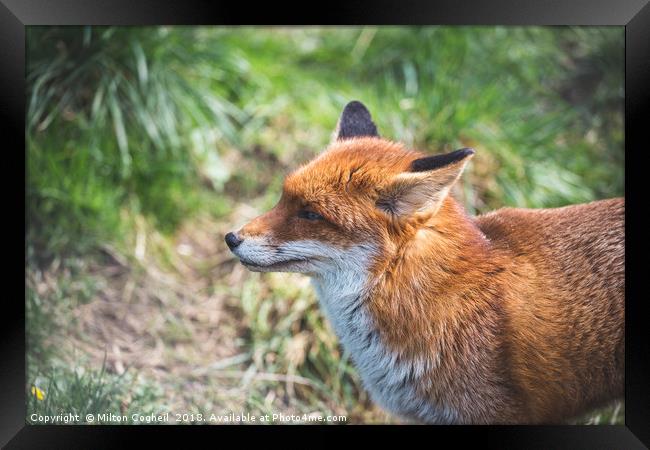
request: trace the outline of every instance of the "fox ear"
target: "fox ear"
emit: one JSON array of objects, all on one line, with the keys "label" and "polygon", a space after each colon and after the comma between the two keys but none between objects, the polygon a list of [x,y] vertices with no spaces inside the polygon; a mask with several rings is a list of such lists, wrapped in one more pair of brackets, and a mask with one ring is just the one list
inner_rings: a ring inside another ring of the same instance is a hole
[{"label": "fox ear", "polygon": [[410,171],[395,176],[391,183],[381,194],[377,202],[377,206],[385,211],[398,216],[407,216],[420,212],[430,212],[435,214],[452,187],[462,173],[466,164],[474,154],[474,149],[464,148],[447,154],[432,156],[414,160],[411,164]]},{"label": "fox ear", "polygon": [[350,101],[345,107],[340,117],[334,134],[337,141],[358,137],[379,137],[376,127],[367,108],[360,101]]}]

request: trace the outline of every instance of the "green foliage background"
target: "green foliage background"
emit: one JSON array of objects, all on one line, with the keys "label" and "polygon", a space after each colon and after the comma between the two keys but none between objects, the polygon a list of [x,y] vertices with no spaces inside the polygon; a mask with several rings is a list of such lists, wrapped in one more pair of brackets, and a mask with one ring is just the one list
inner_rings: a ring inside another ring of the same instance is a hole
[{"label": "green foliage background", "polygon": [[[283,175],[320,152],[327,144],[342,107],[353,98],[369,106],[382,135],[433,154],[470,146],[478,151],[457,193],[471,213],[482,213],[502,206],[551,207],[623,195],[623,93],[624,31],[622,27],[345,27],[341,28],[109,27],[29,27],[27,35],[27,280],[28,383],[26,387],[30,411],[45,408],[29,394],[31,385],[50,386],[47,410],[56,409],[55,394],[62,403],[74,397],[78,410],[114,408],[128,396],[127,408],[163,410],[165,395],[179,386],[172,376],[159,380],[134,362],[133,369],[143,380],[127,383],[100,359],[85,355],[77,346],[92,332],[78,324],[81,310],[99,322],[92,305],[107,299],[118,302],[111,277],[101,272],[116,260],[129,269],[125,279],[141,287],[142,305],[150,305],[160,286],[145,287],[150,266],[187,281],[187,275],[178,271],[178,241],[188,233],[210,252],[189,263],[202,293],[187,298],[179,293],[165,308],[180,308],[206,292],[219,296],[230,321],[237,321],[235,353],[245,355],[234,367],[253,367],[260,373],[293,373],[318,386],[291,388],[273,379],[239,391],[233,402],[260,409],[343,411],[358,422],[391,420],[386,416],[376,415],[321,315],[308,286],[288,290],[274,275],[241,275],[239,289],[228,284],[236,262],[229,260],[219,234],[242,222],[241,205],[259,213],[277,202]],[[165,319],[161,338],[166,345],[197,339],[198,330],[188,323]],[[178,404],[189,411],[225,407],[217,385],[200,400],[184,397]],[[621,408],[583,419],[588,423],[622,420]],[[294,361],[287,355],[297,336],[305,337],[301,357]],[[145,257],[136,249],[141,235],[150,238]],[[85,392],[79,385],[88,386],[90,402],[69,392]],[[61,351],[67,344],[82,356],[73,358]],[[111,337],[94,345],[110,349]],[[267,401],[271,392],[284,402]],[[205,238],[206,222],[214,233]]]}]

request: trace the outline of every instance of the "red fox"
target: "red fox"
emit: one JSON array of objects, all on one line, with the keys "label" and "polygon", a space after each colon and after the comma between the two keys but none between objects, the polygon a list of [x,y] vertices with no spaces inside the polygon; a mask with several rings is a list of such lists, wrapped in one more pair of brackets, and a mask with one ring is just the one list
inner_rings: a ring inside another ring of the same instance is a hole
[{"label": "red fox", "polygon": [[252,271],[298,272],[310,276],[321,306],[344,348],[348,351],[371,398],[384,409],[409,421],[438,424],[529,424],[562,422],[624,395],[624,198],[618,198],[553,209],[503,209],[471,218],[449,192],[475,151],[467,148],[430,157],[380,137],[366,107],[355,100],[344,107],[333,142],[325,152],[287,177],[277,206],[224,238],[231,251]]}]

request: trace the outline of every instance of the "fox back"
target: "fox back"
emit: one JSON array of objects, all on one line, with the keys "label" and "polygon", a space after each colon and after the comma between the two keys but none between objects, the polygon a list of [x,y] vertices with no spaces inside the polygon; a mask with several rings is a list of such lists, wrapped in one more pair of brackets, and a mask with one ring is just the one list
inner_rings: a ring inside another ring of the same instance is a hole
[{"label": "fox back", "polygon": [[614,199],[552,209],[503,209],[478,217],[470,217],[449,192],[475,151],[466,148],[442,155],[428,156],[381,138],[365,106],[353,101],[342,112],[332,145],[321,155],[286,178],[281,199],[273,209],[226,236],[226,243],[250,270],[298,272],[310,276],[321,305],[342,344],[349,353],[372,399],[390,412],[415,421],[447,424],[558,423],[623,395],[624,372],[624,199]]}]

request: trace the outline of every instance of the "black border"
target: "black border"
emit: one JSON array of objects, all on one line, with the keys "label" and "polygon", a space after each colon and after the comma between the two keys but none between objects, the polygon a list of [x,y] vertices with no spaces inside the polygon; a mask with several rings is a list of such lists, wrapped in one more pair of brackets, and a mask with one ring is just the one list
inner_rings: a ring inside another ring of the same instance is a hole
[{"label": "black border", "polygon": [[[25,171],[24,135],[25,107],[25,25],[155,25],[248,24],[287,25],[289,21],[309,25],[332,23],[343,25],[371,24],[486,25],[612,25],[625,26],[626,58],[625,66],[626,240],[635,244],[626,247],[626,426],[408,427],[407,433],[437,444],[442,436],[461,444],[469,439],[484,446],[502,448],[642,448],[650,446],[650,378],[647,327],[644,323],[642,286],[639,274],[644,250],[649,249],[641,206],[645,198],[640,190],[644,166],[636,163],[639,153],[648,150],[644,127],[649,114],[650,84],[650,7],[647,0],[476,0],[471,3],[452,0],[434,2],[425,0],[392,2],[385,0],[363,3],[359,1],[329,2],[319,5],[283,6],[275,2],[257,5],[246,2],[224,2],[156,0],[119,0],[111,2],[95,0],[0,0],[0,125],[5,159],[11,156],[11,167]],[[191,429],[192,439],[216,430],[222,440],[235,431],[251,427],[209,427],[31,426],[25,424],[24,385],[24,296],[5,295],[2,313],[4,325],[0,330],[0,444],[10,443],[6,448],[96,448],[125,444],[148,429],[147,438],[157,436],[167,440],[173,431]],[[16,253],[25,252],[15,237],[21,232],[19,222],[12,213],[20,209],[18,198],[8,195],[0,203],[5,218],[14,219],[16,228],[5,232],[4,241],[15,244]],[[11,287],[20,283],[20,270],[12,258],[6,258],[4,277]],[[366,431],[367,426],[328,428],[328,433]],[[372,433],[394,434],[407,427],[373,427]],[[3,194],[17,191],[11,177],[3,176]],[[310,441],[325,434],[322,427],[309,427]],[[263,438],[276,427],[252,428]]]}]

